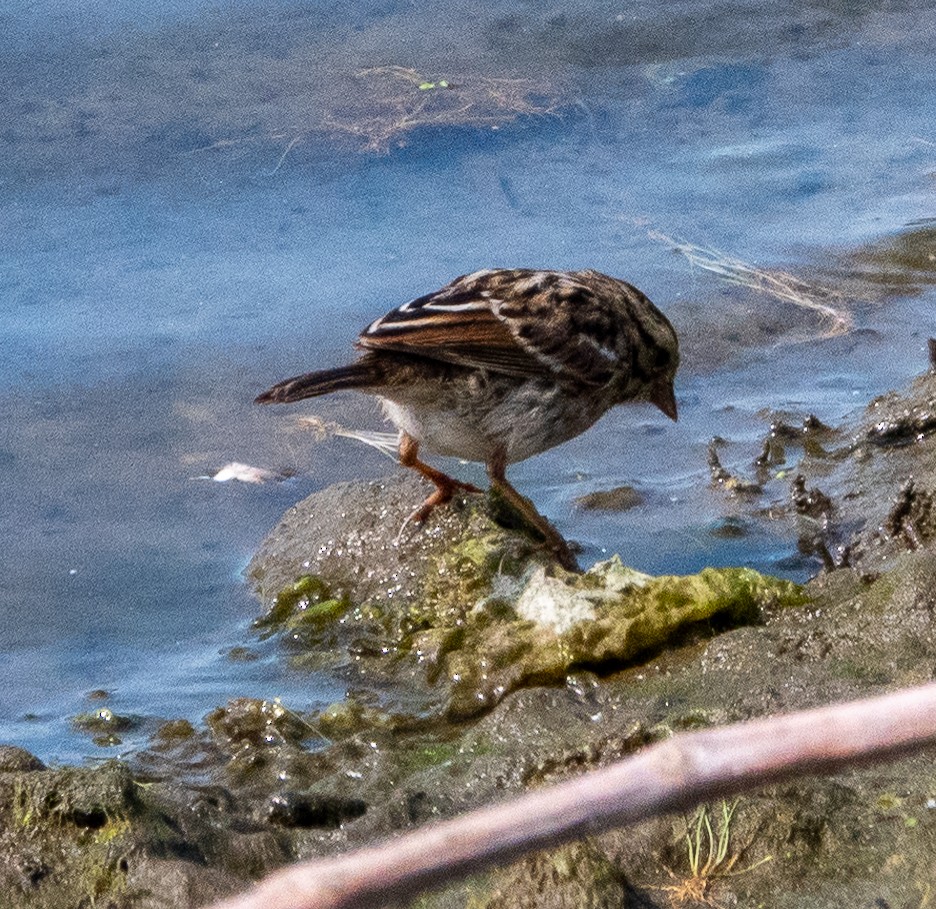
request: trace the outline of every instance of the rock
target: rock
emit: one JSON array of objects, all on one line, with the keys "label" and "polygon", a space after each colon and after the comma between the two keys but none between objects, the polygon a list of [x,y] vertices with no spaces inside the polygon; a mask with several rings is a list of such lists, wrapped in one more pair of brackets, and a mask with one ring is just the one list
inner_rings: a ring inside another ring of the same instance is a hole
[{"label": "rock", "polygon": [[129,731],[138,728],[141,723],[141,719],[137,717],[118,715],[105,706],[94,711],[76,715],[72,720],[73,726],[80,731],[92,733],[116,733]]},{"label": "rock", "polygon": [[0,745],[0,773],[8,773],[17,772],[21,773],[46,769],[43,762],[26,750],[12,745]]},{"label": "rock", "polygon": [[603,852],[587,843],[578,843],[533,855],[507,869],[495,872],[486,886],[472,895],[472,905],[482,909],[617,909],[634,905],[628,898],[631,888],[620,869],[613,864]]},{"label": "rock", "polygon": [[632,486],[625,485],[613,489],[595,491],[575,498],[575,504],[581,508],[588,510],[603,510],[621,512],[627,511],[644,504],[644,496]]},{"label": "rock", "polygon": [[426,485],[409,473],[399,473],[385,479],[366,483],[339,483],[309,497],[289,510],[266,538],[248,566],[247,575],[264,605],[270,610],[282,592],[304,577],[321,578],[333,599],[381,605],[391,603],[399,614],[426,601],[425,582],[434,580],[436,588],[461,583],[452,573],[437,579],[438,573],[450,569],[452,544],[461,541],[461,562],[476,563],[495,560],[549,563],[548,555],[522,534],[502,528],[487,515],[483,495],[458,496],[451,504],[436,509],[423,525],[405,522],[429,491]]},{"label": "rock", "polygon": [[116,909],[186,909],[208,903],[248,885],[250,875],[286,859],[282,848],[271,848],[270,832],[257,829],[252,834],[243,818],[234,823],[224,810],[197,808],[198,788],[136,779],[126,762],[110,761],[94,767],[10,770],[0,774],[0,890],[9,909],[50,909],[61,906],[107,906]]},{"label": "rock", "polygon": [[718,618],[729,624],[758,621],[762,607],[800,602],[796,586],[746,569],[709,569],[692,578],[650,577],[624,567],[616,557],[579,575],[557,567],[521,533],[501,526],[486,514],[483,497],[473,495],[457,508],[436,510],[426,527],[415,528],[403,544],[395,542],[396,529],[421,493],[411,478],[401,477],[370,484],[346,485],[316,493],[294,507],[264,543],[248,569],[269,609],[260,626],[283,636],[297,665],[317,668],[351,666],[356,684],[369,683],[377,693],[405,689],[408,713],[460,720],[488,710],[513,690],[529,684],[560,684],[573,666],[621,665],[663,644],[688,625]]}]

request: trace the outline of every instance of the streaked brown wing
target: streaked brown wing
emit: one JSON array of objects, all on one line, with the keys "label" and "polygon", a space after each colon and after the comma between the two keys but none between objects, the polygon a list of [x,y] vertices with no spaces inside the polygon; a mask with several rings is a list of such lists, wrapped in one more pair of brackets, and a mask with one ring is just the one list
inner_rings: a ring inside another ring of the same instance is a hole
[{"label": "streaked brown wing", "polygon": [[472,275],[459,278],[437,292],[409,302],[372,323],[360,336],[357,344],[360,348],[413,354],[433,359],[520,376],[537,376],[548,372],[548,367],[516,340],[507,322],[498,317],[492,309],[501,301],[492,297],[485,282]]},{"label": "streaked brown wing", "polygon": [[631,292],[637,290],[622,282],[593,271],[572,272],[532,271],[519,272],[511,282],[511,291],[497,307],[497,315],[508,326],[520,345],[539,361],[552,376],[561,381],[598,387],[607,384],[622,370],[631,367],[634,349],[630,328],[633,301]]},{"label": "streaked brown wing", "polygon": [[559,381],[596,386],[605,385],[622,371],[640,372],[635,353],[643,346],[656,349],[651,338],[641,338],[641,322],[652,314],[653,306],[634,286],[594,271],[569,272],[522,269],[481,271],[459,278],[437,292],[411,301],[372,323],[359,338],[360,348],[393,350],[521,376],[548,376]]}]

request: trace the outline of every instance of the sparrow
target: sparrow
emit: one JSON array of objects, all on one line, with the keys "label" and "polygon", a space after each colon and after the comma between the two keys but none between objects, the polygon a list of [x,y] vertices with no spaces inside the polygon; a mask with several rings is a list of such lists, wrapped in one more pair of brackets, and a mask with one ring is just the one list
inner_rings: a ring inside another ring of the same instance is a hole
[{"label": "sparrow", "polygon": [[436,488],[410,517],[423,522],[434,508],[451,500],[456,491],[479,492],[477,487],[451,477],[419,459],[421,445],[438,454],[484,463],[493,489],[539,533],[564,567],[576,569],[576,561],[562,535],[506,479],[506,467],[580,435],[616,404],[646,402],[653,404],[673,420],[678,418],[673,382],[679,363],[678,339],[670,322],[642,292],[629,283],[592,270],[570,272],[526,269],[487,269],[459,277],[441,289],[400,305],[365,328],[355,345],[362,355],[349,365],[308,373],[280,382],[258,396],[255,403],[287,403],[351,388],[378,397],[388,419],[399,429],[399,461],[432,482]]}]

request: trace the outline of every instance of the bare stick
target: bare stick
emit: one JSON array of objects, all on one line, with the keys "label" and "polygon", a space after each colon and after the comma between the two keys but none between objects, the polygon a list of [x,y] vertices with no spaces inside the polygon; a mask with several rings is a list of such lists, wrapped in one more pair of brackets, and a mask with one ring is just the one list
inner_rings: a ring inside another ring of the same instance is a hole
[{"label": "bare stick", "polygon": [[410,899],[426,888],[445,886],[457,878],[514,860],[527,853],[664,813],[683,810],[716,797],[724,797],[794,776],[831,772],[847,766],[892,757],[936,741],[936,683],[888,695],[699,732],[678,735],[625,760],[574,779],[404,835],[375,846],[276,872],[249,892],[216,905],[215,909],[353,909],[380,906]]}]

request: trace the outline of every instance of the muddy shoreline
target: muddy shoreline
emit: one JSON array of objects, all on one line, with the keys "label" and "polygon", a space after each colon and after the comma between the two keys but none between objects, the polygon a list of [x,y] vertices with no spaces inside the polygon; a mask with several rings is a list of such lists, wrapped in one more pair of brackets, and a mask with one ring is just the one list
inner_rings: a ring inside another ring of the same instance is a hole
[{"label": "muddy shoreline", "polygon": [[[240,698],[214,710],[198,729],[183,721],[164,724],[144,750],[122,761],[54,769],[13,745],[0,748],[0,888],[11,906],[195,907],[232,892],[287,862],[347,849],[608,763],[680,730],[709,726],[901,688],[936,677],[936,508],[936,376],[928,372],[906,388],[873,401],[859,419],[841,428],[774,425],[765,443],[762,475],[738,476],[712,465],[712,481],[743,501],[749,483],[785,485],[789,495],[767,512],[752,498],[750,521],[789,520],[821,573],[803,588],[735,568],[681,579],[647,578],[610,559],[578,577],[561,573],[523,532],[500,525],[479,496],[450,509],[395,545],[396,528],[420,490],[408,476],[329,488],[290,510],[254,557],[249,573],[264,607],[256,633],[274,639],[281,659],[308,673],[327,667],[347,681],[348,698],[314,715],[277,702]],[[706,819],[728,850],[702,882],[690,845],[699,818],[665,817],[536,857],[422,900],[420,906],[659,906],[709,904],[783,907],[924,906],[936,886],[936,782],[929,753],[890,765],[771,788],[730,805],[708,805]],[[771,445],[790,444],[790,433],[803,452],[792,471],[771,465]],[[101,713],[104,732],[121,720]]]}]

